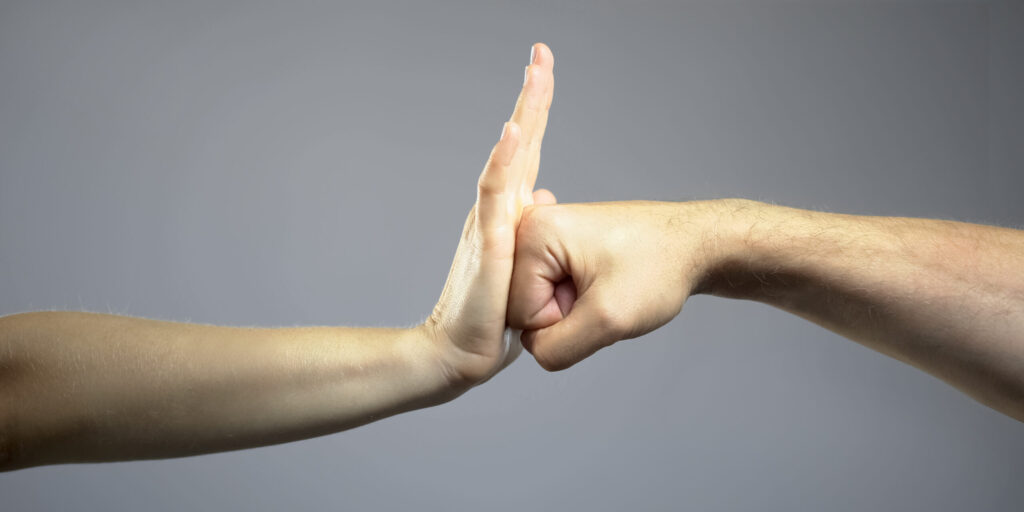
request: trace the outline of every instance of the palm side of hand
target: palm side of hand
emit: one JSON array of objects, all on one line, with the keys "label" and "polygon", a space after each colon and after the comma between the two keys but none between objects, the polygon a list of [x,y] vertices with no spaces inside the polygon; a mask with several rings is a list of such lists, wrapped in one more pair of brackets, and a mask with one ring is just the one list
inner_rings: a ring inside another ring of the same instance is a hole
[{"label": "palm side of hand", "polygon": [[424,325],[439,350],[439,360],[446,377],[455,387],[464,388],[485,380],[512,361],[522,349],[517,341],[506,346],[504,338],[507,302],[515,248],[515,235],[523,207],[535,204],[549,204],[555,201],[551,193],[543,190],[533,191],[539,167],[540,150],[553,93],[553,57],[546,45],[534,44],[522,91],[510,120],[505,126],[478,181],[477,200],[467,218],[448,278],[438,303]]}]

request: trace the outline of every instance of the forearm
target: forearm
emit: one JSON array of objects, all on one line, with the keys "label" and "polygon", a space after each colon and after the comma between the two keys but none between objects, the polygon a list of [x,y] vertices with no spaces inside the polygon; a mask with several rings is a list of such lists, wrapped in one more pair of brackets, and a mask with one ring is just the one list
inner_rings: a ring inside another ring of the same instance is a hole
[{"label": "forearm", "polygon": [[423,329],[294,328],[264,329],[207,326],[84,313],[53,312],[16,315],[0,319],[0,438],[5,438],[10,461],[0,460],[0,469],[52,463],[172,457],[278,443],[337,432],[408,410],[437,404],[453,397],[436,362],[436,355]]},{"label": "forearm", "polygon": [[938,220],[853,216],[806,211],[735,200],[724,215],[730,228],[723,231],[723,252],[707,291],[721,296],[756,300],[784,309],[940,377],[985,403],[1024,421],[1024,231]]},{"label": "forearm", "polygon": [[351,329],[337,328],[249,329],[203,326],[80,313],[37,313],[0,318],[0,470],[49,463],[167,457],[241,448],[294,440],[347,429],[400,412],[441,403],[486,380],[517,357],[522,346],[507,343],[505,326],[516,231],[524,205],[555,203],[550,191],[534,190],[545,128],[553,92],[553,54],[544,44],[533,45],[520,96],[477,181],[477,200],[468,215],[448,280],[427,324],[411,329]]}]

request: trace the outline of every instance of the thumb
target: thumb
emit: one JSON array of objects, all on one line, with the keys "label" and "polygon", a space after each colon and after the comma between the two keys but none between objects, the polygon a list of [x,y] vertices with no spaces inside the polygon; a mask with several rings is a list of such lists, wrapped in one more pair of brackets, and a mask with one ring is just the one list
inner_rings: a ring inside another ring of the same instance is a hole
[{"label": "thumb", "polygon": [[548,371],[556,371],[565,369],[588,357],[597,351],[621,339],[622,330],[614,312],[607,306],[607,301],[601,300],[595,289],[591,288],[574,303],[567,316],[546,328],[524,331],[521,338],[523,347],[530,352],[541,366]]}]

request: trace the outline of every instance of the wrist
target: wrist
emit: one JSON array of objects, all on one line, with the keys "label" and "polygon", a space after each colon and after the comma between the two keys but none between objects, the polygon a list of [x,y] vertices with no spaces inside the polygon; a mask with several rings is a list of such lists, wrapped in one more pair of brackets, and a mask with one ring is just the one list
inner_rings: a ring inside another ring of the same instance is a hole
[{"label": "wrist", "polygon": [[729,298],[757,300],[765,293],[774,293],[778,285],[789,281],[785,258],[779,258],[780,244],[790,245],[796,242],[797,236],[792,225],[796,219],[793,213],[801,211],[746,199],[722,199],[713,201],[713,222],[709,228],[713,233],[713,250],[709,251],[709,262],[700,293]]},{"label": "wrist", "polygon": [[492,376],[495,362],[492,358],[469,352],[459,347],[453,340],[447,329],[432,316],[421,324],[412,329],[420,340],[419,344],[429,353],[423,358],[437,382],[439,403],[450,401]]},{"label": "wrist", "polygon": [[406,329],[402,351],[407,366],[420,384],[424,394],[424,399],[431,405],[438,405],[454,399],[473,386],[457,378],[456,366],[453,362],[452,350],[443,341],[443,333],[439,333],[436,325],[429,320],[421,324]]},{"label": "wrist", "polygon": [[762,209],[770,206],[756,201],[732,198],[711,200],[668,203],[674,209],[672,217],[667,226],[670,232],[667,237],[673,241],[672,250],[678,256],[682,277],[682,286],[689,296],[700,294],[718,295],[723,283],[729,283],[740,267],[735,262],[749,259],[748,235]]}]

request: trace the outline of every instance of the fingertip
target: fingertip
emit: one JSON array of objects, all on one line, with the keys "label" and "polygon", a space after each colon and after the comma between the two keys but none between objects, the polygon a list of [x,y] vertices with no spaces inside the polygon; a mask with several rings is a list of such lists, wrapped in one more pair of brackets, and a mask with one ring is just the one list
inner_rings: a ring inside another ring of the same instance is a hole
[{"label": "fingertip", "polygon": [[536,42],[531,48],[531,64],[541,65],[547,67],[553,67],[553,54],[549,47],[544,42]]}]

